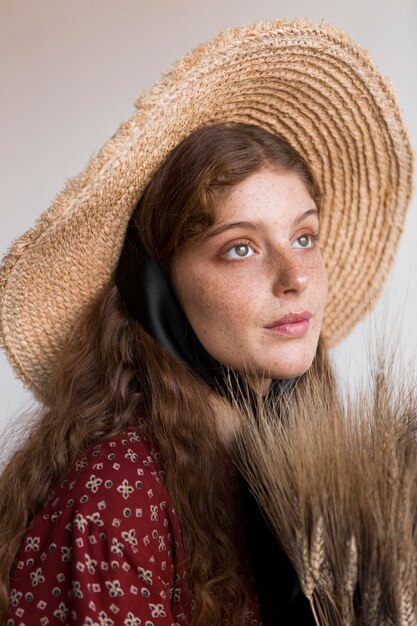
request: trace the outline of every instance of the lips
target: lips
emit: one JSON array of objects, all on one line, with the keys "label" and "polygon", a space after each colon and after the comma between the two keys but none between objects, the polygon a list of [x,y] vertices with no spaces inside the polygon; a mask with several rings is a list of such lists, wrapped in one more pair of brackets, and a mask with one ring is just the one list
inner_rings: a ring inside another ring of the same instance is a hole
[{"label": "lips", "polygon": [[291,313],[272,323],[272,325],[265,327],[265,332],[275,337],[279,336],[289,338],[299,338],[303,337],[308,333],[309,327],[309,320],[312,315],[309,311],[304,311],[299,313]]},{"label": "lips", "polygon": [[287,324],[292,324],[309,320],[312,315],[309,311],[304,311],[299,313],[291,313],[283,317],[269,325],[264,328],[273,328]]}]

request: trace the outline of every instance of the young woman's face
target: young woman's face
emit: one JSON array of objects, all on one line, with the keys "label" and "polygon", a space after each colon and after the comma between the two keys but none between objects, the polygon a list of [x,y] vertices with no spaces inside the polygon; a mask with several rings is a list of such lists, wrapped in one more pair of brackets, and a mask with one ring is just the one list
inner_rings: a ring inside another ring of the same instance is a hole
[{"label": "young woman's face", "polygon": [[[279,173],[269,169],[262,169],[235,186],[217,208],[216,223],[206,232],[203,240],[192,244],[179,254],[173,268],[173,283],[180,303],[198,338],[208,352],[221,363],[241,372],[248,370],[255,372],[255,377],[261,379],[261,389],[267,388],[272,378],[290,378],[300,375],[310,367],[316,351],[323,318],[328,286],[325,267],[316,239],[319,227],[319,220],[315,204],[300,177],[295,172]],[[291,315],[305,320],[297,323],[289,323],[281,319]]]}]

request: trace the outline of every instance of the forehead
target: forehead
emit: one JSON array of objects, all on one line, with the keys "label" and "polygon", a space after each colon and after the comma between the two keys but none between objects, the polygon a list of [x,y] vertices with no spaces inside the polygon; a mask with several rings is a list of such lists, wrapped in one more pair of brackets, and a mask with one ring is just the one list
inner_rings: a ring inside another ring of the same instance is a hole
[{"label": "forehead", "polygon": [[300,213],[316,206],[305,184],[296,172],[279,172],[268,169],[263,169],[250,175],[238,184],[234,185],[226,196],[220,199],[216,205],[215,212],[216,223],[235,219],[263,219],[267,220],[274,219],[281,221],[287,219],[291,220]]}]

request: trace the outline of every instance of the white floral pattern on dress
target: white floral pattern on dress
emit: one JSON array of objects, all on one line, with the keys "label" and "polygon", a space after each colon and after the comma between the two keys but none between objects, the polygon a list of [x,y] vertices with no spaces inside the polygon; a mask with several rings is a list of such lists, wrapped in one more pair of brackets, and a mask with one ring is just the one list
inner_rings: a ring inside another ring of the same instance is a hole
[{"label": "white floral pattern on dress", "polygon": [[[179,525],[158,464],[159,455],[151,449],[137,427],[89,448],[77,459],[65,479],[51,491],[43,508],[34,519],[25,534],[11,575],[9,613],[5,626],[190,626],[187,595],[184,586],[183,552]],[[261,622],[254,619],[253,626],[260,626]]]}]

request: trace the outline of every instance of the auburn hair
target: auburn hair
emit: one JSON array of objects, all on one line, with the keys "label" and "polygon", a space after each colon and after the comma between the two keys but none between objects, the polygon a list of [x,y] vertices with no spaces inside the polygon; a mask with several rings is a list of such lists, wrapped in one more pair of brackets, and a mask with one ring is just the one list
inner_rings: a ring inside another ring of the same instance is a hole
[{"label": "auburn hair", "polygon": [[[0,621],[7,613],[10,576],[15,558],[28,525],[44,504],[51,489],[62,479],[81,450],[105,438],[111,437],[140,420],[145,423],[147,433],[160,453],[166,485],[179,519],[186,558],[186,575],[193,606],[193,626],[216,626],[223,624],[243,626],[249,602],[239,507],[231,496],[230,478],[225,471],[225,455],[212,406],[207,402],[207,385],[156,343],[128,313],[112,279],[99,297],[78,321],[53,374],[43,404],[25,424],[26,433],[5,464],[0,479]],[[308,164],[284,139],[257,126],[240,123],[220,123],[199,128],[172,150],[147,185],[134,211],[134,219],[147,252],[169,276],[177,254],[215,222],[217,205],[234,186],[251,174],[265,167],[281,172],[294,171],[299,175],[319,209],[320,191]],[[325,347],[321,339],[310,374],[316,375],[330,367]],[[303,375],[296,381],[302,395]]]}]

